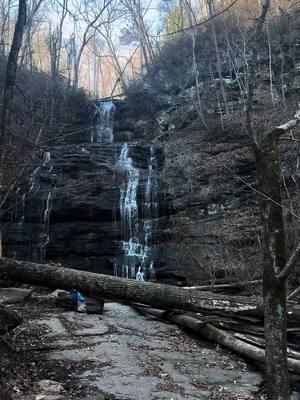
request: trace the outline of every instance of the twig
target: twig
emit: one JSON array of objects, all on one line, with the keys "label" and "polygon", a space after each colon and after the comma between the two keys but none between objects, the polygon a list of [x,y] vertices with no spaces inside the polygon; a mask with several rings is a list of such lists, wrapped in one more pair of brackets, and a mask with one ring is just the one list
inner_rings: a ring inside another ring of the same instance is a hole
[{"label": "twig", "polygon": [[299,242],[296,248],[290,257],[285,266],[282,270],[278,275],[277,277],[280,281],[281,280],[287,279],[290,274],[294,268],[299,257],[300,253],[300,242]]},{"label": "twig", "polygon": [[288,295],[287,299],[290,300],[296,296],[300,291],[300,286],[298,287]]}]

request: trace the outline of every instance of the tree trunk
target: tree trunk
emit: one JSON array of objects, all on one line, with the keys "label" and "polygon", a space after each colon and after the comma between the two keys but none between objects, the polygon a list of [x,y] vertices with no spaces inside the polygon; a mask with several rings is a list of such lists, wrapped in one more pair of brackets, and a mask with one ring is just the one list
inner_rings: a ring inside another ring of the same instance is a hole
[{"label": "tree trunk", "polygon": [[[238,338],[231,334],[221,329],[217,328],[210,323],[206,323],[196,318],[182,314],[174,314],[150,308],[146,308],[133,305],[134,308],[136,308],[144,314],[149,314],[155,317],[168,320],[186,329],[188,329],[200,334],[206,338],[227,348],[247,358],[265,364],[265,351],[261,348]],[[289,357],[288,362],[289,369],[293,372],[300,374],[300,361]],[[282,399],[286,399],[283,396]]]},{"label": "tree trunk", "polygon": [[[211,23],[213,40],[215,49],[216,57],[216,65],[220,83],[221,92],[224,104],[226,115],[229,115],[228,103],[227,98],[226,91],[224,86],[224,82],[222,74],[221,59],[220,55],[215,26],[215,22],[214,19],[212,19]],[[215,12],[214,11],[214,5],[213,0],[208,0],[208,3],[209,17],[212,18],[214,17]]]},{"label": "tree trunk", "polygon": [[[256,280],[245,282],[226,284],[214,284],[199,286],[182,287],[183,289],[188,290],[199,290],[206,291],[204,290],[213,291],[219,291],[230,290],[234,289],[241,290],[249,287],[250,286],[254,286],[263,284],[261,279],[258,280]],[[300,292],[300,287],[299,290]]]},{"label": "tree trunk", "polygon": [[45,264],[37,264],[4,258],[0,258],[0,279],[7,279],[15,281],[34,284],[63,289],[70,289],[74,288],[84,292],[110,299],[115,299],[152,305],[157,308],[172,309],[176,308],[195,311],[199,311],[203,310],[229,312],[233,313],[257,311],[257,301],[248,297],[228,296],[206,292],[202,293],[198,291],[188,291],[181,288],[162,284],[156,284],[148,282],[142,282],[105,275],[59,267],[50,266]]},{"label": "tree trunk", "polygon": [[2,114],[1,128],[0,137],[0,184],[2,184],[2,177],[4,165],[5,152],[3,147],[7,142],[7,131],[10,121],[12,101],[13,99],[14,86],[16,78],[18,56],[22,43],[23,32],[25,27],[26,21],[26,0],[19,0],[19,6],[17,23],[16,24],[12,44],[8,58],[4,91]]},{"label": "tree trunk", "polygon": [[263,233],[263,282],[264,316],[266,351],[266,375],[268,395],[268,400],[285,400],[290,398],[290,392],[288,380],[287,357],[287,352],[286,348],[287,342],[286,336],[287,322],[286,297],[286,284],[284,280],[277,277],[286,264],[285,234],[281,203],[281,191],[278,146],[278,140],[275,135],[271,133],[263,141],[259,147],[255,147],[256,171],[259,191],[263,194],[260,201]]}]

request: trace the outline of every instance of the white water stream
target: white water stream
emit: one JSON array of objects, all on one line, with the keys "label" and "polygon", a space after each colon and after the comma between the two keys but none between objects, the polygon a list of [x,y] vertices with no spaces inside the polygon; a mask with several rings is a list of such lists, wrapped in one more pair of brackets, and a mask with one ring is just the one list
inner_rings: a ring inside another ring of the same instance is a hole
[{"label": "white water stream", "polygon": [[113,134],[113,119],[116,109],[115,105],[114,105],[113,101],[107,101],[103,102],[100,102],[98,106],[95,105],[96,109],[94,115],[94,120],[97,122],[93,130],[92,128],[91,139],[91,143],[113,143],[114,139]]},{"label": "white water stream", "polygon": [[[51,186],[48,191],[46,197],[45,195],[41,195],[43,204],[41,208],[41,218],[40,231],[38,234],[38,238],[34,237],[31,243],[36,243],[30,251],[29,257],[34,259],[34,261],[43,263],[45,261],[47,246],[50,240],[49,228],[50,226],[50,216],[52,204],[52,199],[53,195],[52,190],[53,190]],[[29,179],[29,189],[28,194],[29,200],[35,197],[35,193],[39,193],[41,188],[39,175],[41,171],[51,174],[54,165],[53,160],[50,152],[45,152],[41,164],[35,168],[31,175]],[[19,221],[19,228],[23,229],[26,213],[26,192],[22,196],[22,215]]]},{"label": "white water stream", "polygon": [[[154,279],[155,273],[155,233],[157,228],[158,210],[158,201],[157,197],[158,187],[157,164],[155,146],[133,142],[118,143],[114,143],[113,124],[116,107],[112,101],[99,103],[93,119],[97,124],[90,140],[96,145],[90,147],[100,148],[100,150],[116,152],[115,172],[120,176],[119,213],[120,217],[121,235],[119,249],[123,252],[121,256],[117,255],[115,259],[114,271],[115,275],[127,278],[142,280]],[[30,219],[32,214],[28,208],[32,199],[36,203],[35,210],[40,209],[39,221],[38,229],[29,232],[32,244],[28,251],[28,256],[38,262],[45,262],[47,250],[50,240],[50,219],[55,193],[53,186],[56,176],[53,172],[54,164],[51,154],[48,150],[44,154],[41,162],[32,173],[29,180],[28,192],[18,196],[18,215],[17,220],[20,231],[24,229],[24,221],[31,223]],[[82,153],[91,154],[87,143],[86,147],[81,147]],[[136,157],[140,160],[137,167],[135,161]],[[45,186],[45,180],[52,182]],[[34,214],[32,218],[39,218]]]},{"label": "white water stream", "polygon": [[151,146],[148,164],[148,172],[144,196],[144,201],[142,207],[138,208],[138,194],[140,177],[140,173],[139,169],[135,167],[132,159],[129,154],[130,150],[128,143],[124,143],[122,147],[119,159],[117,164],[117,168],[124,176],[120,191],[120,212],[123,240],[122,249],[124,253],[123,261],[120,266],[115,265],[115,275],[121,276],[127,278],[135,278],[139,280],[143,280],[145,275],[146,279],[154,279],[154,265],[152,248],[153,244],[153,230],[155,224],[153,220],[157,215],[157,191],[156,160],[153,146]]}]

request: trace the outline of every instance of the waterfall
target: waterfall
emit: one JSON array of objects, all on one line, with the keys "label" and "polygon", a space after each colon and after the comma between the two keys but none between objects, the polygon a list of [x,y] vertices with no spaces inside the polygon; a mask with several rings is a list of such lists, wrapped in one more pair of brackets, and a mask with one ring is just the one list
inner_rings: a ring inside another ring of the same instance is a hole
[{"label": "waterfall", "polygon": [[151,145],[150,150],[150,155],[148,165],[148,173],[144,204],[143,210],[145,221],[144,220],[145,243],[148,247],[153,245],[153,232],[155,232],[157,223],[158,203],[157,194],[158,188],[157,165],[155,153],[155,149],[153,145]]},{"label": "waterfall", "polygon": [[[48,191],[46,199],[44,201],[45,206],[42,208],[44,209],[43,218],[42,230],[40,234],[39,242],[38,247],[39,247],[40,259],[39,261],[42,263],[45,261],[46,256],[47,246],[50,241],[50,216],[52,204],[52,196],[53,198],[52,187]],[[43,158],[42,167],[47,170],[50,175],[51,181],[52,183],[52,177],[57,176],[51,173],[53,169],[54,165],[50,152],[45,152]]]},{"label": "waterfall", "polygon": [[155,242],[153,236],[157,229],[158,209],[158,196],[157,198],[158,188],[157,161],[155,152],[155,148],[152,144],[150,147],[150,156],[148,162],[148,172],[144,203],[143,204],[143,212],[144,222],[143,226],[144,236],[144,244],[148,252],[148,262],[147,271],[148,278],[153,279],[155,275],[154,264],[154,248]]},{"label": "waterfall", "polygon": [[114,139],[113,134],[113,118],[116,110],[116,106],[114,105],[113,101],[103,101],[98,104],[98,106],[94,105],[96,109],[93,118],[97,122],[93,130],[92,128],[90,143],[113,143]]},{"label": "waterfall", "polygon": [[125,181],[124,181],[120,190],[120,208],[121,220],[125,235],[129,234],[130,238],[133,231],[133,227],[137,224],[138,214],[137,196],[137,192],[139,181],[139,170],[133,166],[133,161],[128,155],[129,150],[127,142],[125,143],[122,148],[120,156],[117,167],[121,172],[125,173],[126,177]]},{"label": "waterfall", "polygon": [[157,199],[158,180],[157,179],[157,165],[154,146],[152,145],[151,144],[150,151],[150,156],[148,164],[148,174],[146,190],[145,197],[145,204],[146,208],[151,210],[152,212],[156,212],[158,204]]},{"label": "waterfall", "polygon": [[[97,120],[93,119],[92,129],[97,122],[102,136],[101,143],[96,143],[96,134],[94,129],[94,143],[90,144],[90,130],[74,128],[75,132],[80,132],[78,136],[73,135],[64,143],[59,142],[51,149],[47,147],[38,156],[29,176],[22,182],[13,199],[16,203],[13,221],[9,225],[8,233],[5,239],[5,254],[37,262],[64,261],[69,265],[80,266],[83,261],[87,266],[88,270],[114,274],[129,279],[150,280],[154,278],[158,263],[158,195],[158,177],[163,155],[157,143],[152,145],[134,127],[127,135],[123,134],[131,125],[126,114],[114,123],[115,106],[110,102],[97,104]],[[104,141],[104,131],[113,137],[113,129],[115,138]],[[116,104],[119,112],[124,106],[120,99]],[[68,132],[74,130],[68,126]]]},{"label": "waterfall", "polygon": [[53,168],[53,162],[51,158],[51,153],[49,152],[45,152],[43,157],[43,161],[42,166],[48,169],[48,172],[51,172]]},{"label": "waterfall", "polygon": [[112,121],[114,115],[116,110],[116,107],[113,101],[102,101],[104,102],[100,102],[99,107],[101,117],[103,122],[108,122]]},{"label": "waterfall", "polygon": [[132,159],[129,155],[130,148],[126,142],[122,147],[117,165],[117,169],[123,174],[123,181],[120,190],[120,201],[119,205],[122,230],[123,237],[122,246],[124,256],[121,266],[115,263],[114,268],[115,275],[127,278],[135,278],[140,280],[144,280],[144,274],[147,279],[154,279],[153,242],[153,232],[156,227],[156,222],[153,218],[157,218],[157,179],[155,151],[152,145],[150,149],[150,154],[148,162],[148,171],[146,180],[143,206],[144,210],[140,210],[140,216],[139,213],[138,200],[137,198],[140,178],[140,173],[139,169],[135,167]]},{"label": "waterfall", "polygon": [[22,196],[21,210],[22,214],[19,222],[19,227],[22,228],[24,223],[25,217],[25,210],[26,198],[26,194],[25,192]]},{"label": "waterfall", "polygon": [[[43,158],[39,166],[36,167],[30,176],[29,181],[29,187],[28,194],[29,199],[40,198],[40,192],[46,192],[47,194],[42,196],[41,218],[40,227],[35,234],[34,232],[31,241],[35,244],[30,252],[30,256],[34,261],[43,263],[45,261],[47,246],[50,241],[49,229],[50,225],[50,217],[53,195],[53,190],[52,186],[55,181],[56,174],[52,173],[54,165],[53,160],[49,151],[43,153]],[[49,174],[50,182],[51,187],[43,188],[42,190],[40,179],[40,174],[41,172]],[[19,222],[19,226],[22,230],[26,212],[25,206],[26,202],[26,192],[22,196],[22,216]]]},{"label": "waterfall", "polygon": [[36,187],[36,186],[39,182],[38,175],[38,173],[41,167],[39,165],[33,172],[31,175],[29,180],[30,184],[29,192],[31,193]]},{"label": "waterfall", "polygon": [[49,229],[50,225],[50,221],[51,203],[52,194],[51,190],[49,190],[45,203],[45,208],[43,218],[43,224],[42,231],[40,235],[40,241],[39,245],[40,255],[40,262],[42,263],[45,261],[47,246],[50,241]]}]

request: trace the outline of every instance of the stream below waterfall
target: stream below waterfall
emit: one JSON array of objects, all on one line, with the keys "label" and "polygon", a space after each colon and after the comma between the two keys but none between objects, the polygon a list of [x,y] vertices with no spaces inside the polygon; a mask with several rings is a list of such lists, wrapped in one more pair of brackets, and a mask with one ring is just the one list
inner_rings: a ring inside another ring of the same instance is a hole
[{"label": "stream below waterfall", "polygon": [[79,134],[68,132],[46,149],[30,176],[18,189],[15,196],[15,212],[5,226],[4,253],[6,256],[31,260],[38,262],[60,262],[73,267],[112,274],[120,277],[144,280],[154,280],[158,254],[159,188],[159,172],[162,166],[162,148],[142,138],[133,138],[129,141],[126,132],[114,132],[114,120],[118,111],[116,105],[111,100],[94,104],[90,128]]}]

